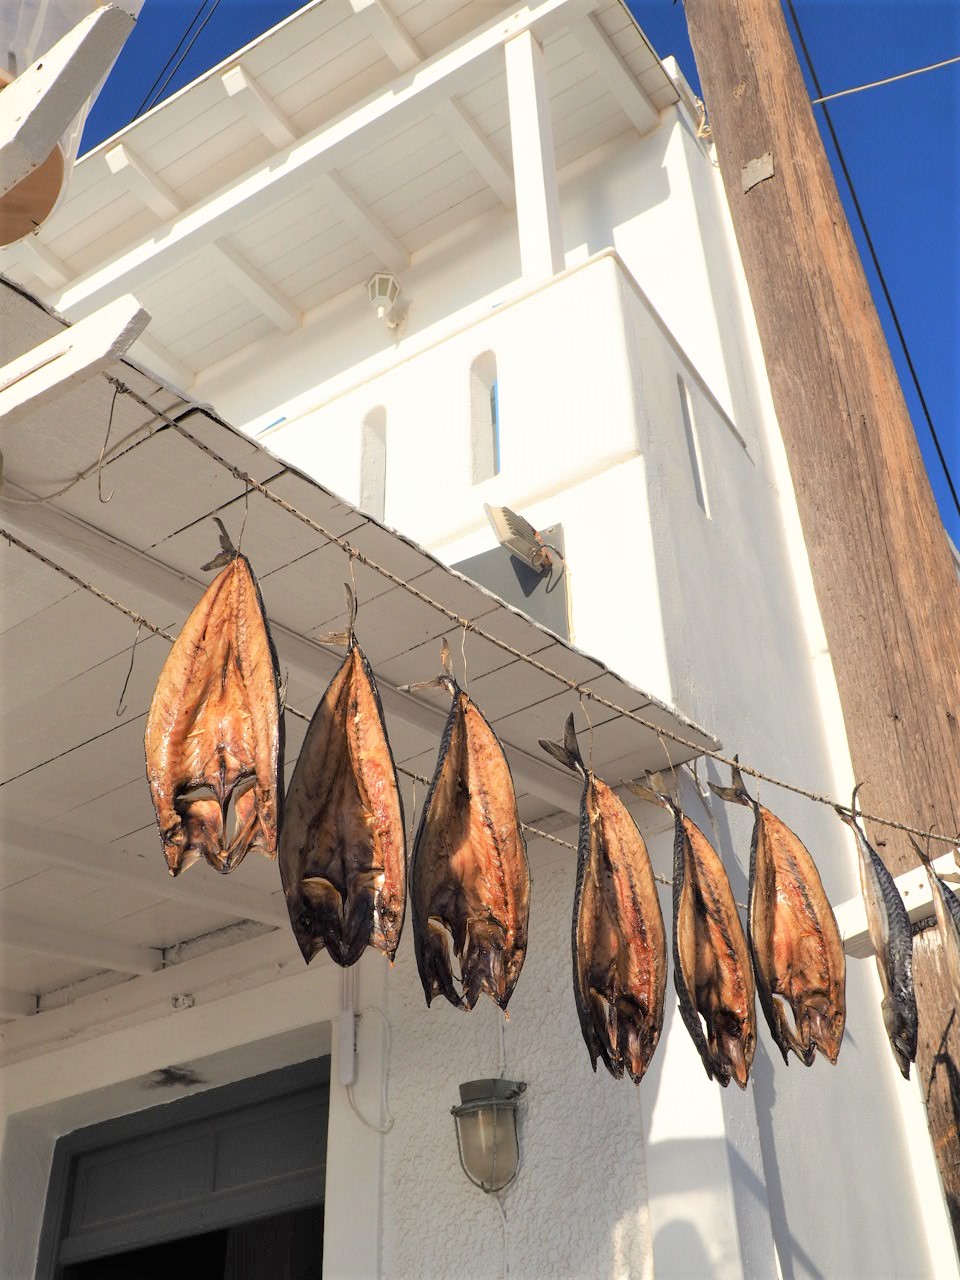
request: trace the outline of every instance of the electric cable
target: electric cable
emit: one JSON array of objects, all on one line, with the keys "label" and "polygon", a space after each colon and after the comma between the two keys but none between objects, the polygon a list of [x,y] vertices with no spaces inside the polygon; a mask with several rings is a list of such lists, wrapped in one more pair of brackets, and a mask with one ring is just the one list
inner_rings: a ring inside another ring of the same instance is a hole
[{"label": "electric cable", "polygon": [[812,82],[818,96],[816,100],[821,107],[856,214],[909,370],[915,391],[932,439],[958,515],[960,515],[960,500],[909,349],[906,338],[871,235],[829,110],[795,9],[794,0],[787,0],[789,10]]},{"label": "electric cable", "polygon": [[201,0],[200,4],[184,30],[176,46],[160,70],[150,88],[134,114],[131,121],[138,119],[147,110],[152,109],[194,45],[197,39],[219,5],[220,0],[214,0],[213,5],[165,80],[163,78],[171,63],[177,56],[209,0]]}]

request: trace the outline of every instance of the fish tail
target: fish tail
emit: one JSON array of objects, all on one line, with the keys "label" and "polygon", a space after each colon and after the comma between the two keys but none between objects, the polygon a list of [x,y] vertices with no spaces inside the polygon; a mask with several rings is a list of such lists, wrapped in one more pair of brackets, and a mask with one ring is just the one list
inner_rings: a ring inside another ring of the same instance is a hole
[{"label": "fish tail", "polygon": [[565,723],[563,743],[540,739],[539,744],[543,750],[569,769],[579,772],[585,776],[586,770],[578,745],[575,729],[573,713],[571,711]]},{"label": "fish tail", "polygon": [[723,787],[708,781],[709,788],[721,799],[728,802],[740,804],[749,807],[755,807],[755,802],[746,789],[738,763],[738,756],[734,755],[731,767],[731,787]]}]

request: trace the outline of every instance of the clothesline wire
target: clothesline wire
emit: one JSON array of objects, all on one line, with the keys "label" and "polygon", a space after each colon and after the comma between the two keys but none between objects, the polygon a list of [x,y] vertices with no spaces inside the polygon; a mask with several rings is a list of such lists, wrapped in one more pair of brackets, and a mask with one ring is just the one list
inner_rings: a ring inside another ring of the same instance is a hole
[{"label": "clothesline wire", "polygon": [[[740,772],[834,809],[851,810],[828,797],[771,775],[646,719],[598,693],[582,682],[575,681],[491,633],[427,595],[413,584],[375,561],[343,538],[327,529],[188,431],[181,423],[161,411],[127,385],[111,375],[105,374],[106,381],[156,416],[242,483],[302,522],[329,542],[338,546],[350,556],[459,626],[477,635],[517,659],[565,685],[581,698],[585,697],[655,733],[662,742],[664,736],[679,744],[731,767],[737,766]],[[50,567],[156,634],[172,642],[173,637],[92,584],[85,581],[4,530],[0,534]],[[859,810],[862,820],[927,838],[928,830]],[[960,837],[935,834],[931,838],[950,845],[960,842]],[[205,409],[211,420],[227,427],[211,410]]]}]

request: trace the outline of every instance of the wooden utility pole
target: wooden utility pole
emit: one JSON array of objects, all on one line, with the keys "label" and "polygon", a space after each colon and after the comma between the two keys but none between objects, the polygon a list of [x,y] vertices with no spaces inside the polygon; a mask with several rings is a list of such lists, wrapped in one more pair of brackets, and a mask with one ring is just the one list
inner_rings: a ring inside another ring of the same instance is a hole
[{"label": "wooden utility pole", "polygon": [[[815,587],[834,666],[856,776],[865,780],[864,805],[924,829],[937,822],[941,832],[960,832],[960,586],[895,371],[817,128],[779,0],[684,0],[687,21],[794,484]],[[960,1239],[960,1022],[935,929],[916,939],[914,964],[920,1020],[917,1068],[955,1235]],[[905,836],[879,827],[872,834],[894,875],[917,865]]]}]

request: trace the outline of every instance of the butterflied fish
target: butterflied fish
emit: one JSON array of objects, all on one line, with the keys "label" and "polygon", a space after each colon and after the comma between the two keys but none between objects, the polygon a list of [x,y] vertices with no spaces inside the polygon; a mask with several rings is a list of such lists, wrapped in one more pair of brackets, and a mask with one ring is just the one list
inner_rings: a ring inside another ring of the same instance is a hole
[{"label": "butterflied fish", "polygon": [[[510,770],[500,743],[478,708],[454,679],[445,641],[441,652],[445,674],[416,688],[442,686],[454,699],[443,733],[437,766],[425,800],[415,840],[411,868],[411,900],[417,964],[428,1006],[436,994],[442,994],[453,1004],[473,1008],[481,992],[486,992],[504,1011],[517,981],[526,952],[530,888],[529,868]],[[456,987],[450,959],[450,943],[461,967],[460,992]]]},{"label": "butterflied fish", "polygon": [[616,794],[585,765],[578,748],[572,713],[566,721],[563,744],[540,741],[541,748],[583,776],[572,936],[574,994],[582,1032],[594,1070],[600,1057],[613,1076],[621,1078],[625,1070],[639,1084],[655,1051],[662,1029],[667,971],[666,936],[652,869],[645,842],[628,810]]},{"label": "butterflied fish", "polygon": [[856,834],[860,879],[870,939],[874,949],[882,988],[884,993],[881,1007],[885,1028],[900,1071],[908,1080],[911,1064],[917,1058],[918,1016],[912,972],[912,934],[908,914],[891,875],[879,856],[869,843],[855,816],[858,786],[854,790],[850,813],[837,807],[837,814]]},{"label": "butterflied fish", "polygon": [[274,859],[282,813],[282,777],[283,724],[280,705],[278,666],[257,582],[247,559],[234,549],[220,521],[222,553],[203,568],[223,567],[185,622],[162,669],[147,718],[145,736],[147,774],[167,864],[174,876],[202,856],[217,870],[227,874],[252,850]]},{"label": "butterflied fish", "polygon": [[960,1009],[960,899],[947,883],[943,880],[933,867],[929,857],[910,836],[911,844],[926,869],[931,886],[934,907],[948,970],[953,988],[956,1006]]},{"label": "butterflied fish", "polygon": [[[402,931],[406,893],[406,845],[402,801],[374,674],[356,640],[352,622],[347,634],[332,638],[348,645],[347,654],[324,693],[311,720],[287,792],[285,818],[279,846],[279,866],[293,932],[307,964],[326,947],[334,961],[345,967],[356,962],[369,944],[393,960]],[[355,601],[348,587],[348,604],[355,617]]]},{"label": "butterflied fish", "polygon": [[[720,798],[747,806],[755,812],[750,855],[749,940],[759,998],[769,1029],[786,1062],[791,1049],[806,1066],[811,1065],[817,1049],[834,1064],[837,1060],[845,1026],[845,956],[837,924],[813,860],[802,842],[782,821],[750,796],[735,765],[731,789],[709,785]],[[792,1024],[785,1008],[792,1010]]]},{"label": "butterflied fish", "polygon": [[699,1052],[707,1074],[725,1087],[732,1078],[745,1090],[756,1047],[755,989],[749,950],[728,879],[720,858],[697,826],[682,811],[678,803],[661,789],[660,779],[652,777],[653,791],[636,786],[637,793],[663,804],[674,816],[673,925],[674,976],[681,1016]]}]

